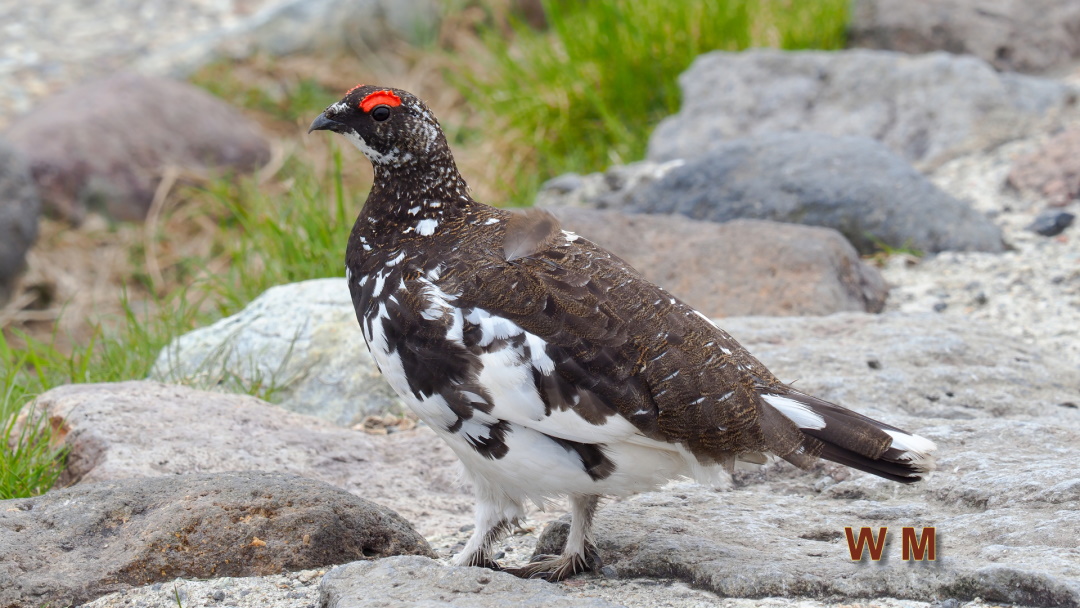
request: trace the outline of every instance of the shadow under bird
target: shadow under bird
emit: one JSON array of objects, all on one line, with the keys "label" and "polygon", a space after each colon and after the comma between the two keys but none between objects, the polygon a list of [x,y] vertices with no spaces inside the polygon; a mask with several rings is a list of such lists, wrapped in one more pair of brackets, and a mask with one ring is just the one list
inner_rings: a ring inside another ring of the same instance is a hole
[{"label": "shadow under bird", "polygon": [[490,557],[490,548],[523,514],[527,500],[542,507],[561,495],[569,498],[572,520],[564,553],[505,570],[519,576],[559,580],[599,564],[592,538],[592,522],[599,498],[649,490],[680,476],[715,483],[739,461],[761,463],[769,453],[805,469],[820,457],[902,483],[916,482],[933,467],[931,441],[788,387],[711,320],[640,275],[624,261],[586,239],[562,229],[555,218],[544,212],[513,213],[473,201],[436,118],[420,99],[400,89],[358,85],[314,120],[309,131],[328,130],[345,136],[373,163],[374,185],[352,231],[346,251],[346,276],[359,323],[374,360],[397,393],[458,455],[476,492],[475,532],[453,563],[503,569]]}]

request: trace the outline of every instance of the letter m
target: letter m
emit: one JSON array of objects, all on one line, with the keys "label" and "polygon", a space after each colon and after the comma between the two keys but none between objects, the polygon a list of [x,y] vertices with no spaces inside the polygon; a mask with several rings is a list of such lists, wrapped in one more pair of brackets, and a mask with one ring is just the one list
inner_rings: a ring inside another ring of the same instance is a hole
[{"label": "letter m", "polygon": [[902,559],[906,561],[914,560],[917,561],[923,561],[925,553],[927,561],[935,561],[936,557],[936,531],[934,527],[927,527],[923,528],[923,534],[921,539],[919,539],[913,527],[904,527],[902,530]]},{"label": "letter m", "polygon": [[858,561],[862,559],[865,548],[869,550],[871,560],[878,561],[881,559],[888,527],[881,527],[878,535],[875,540],[873,530],[868,527],[861,527],[857,541],[855,540],[852,527],[846,527],[845,532],[850,555],[853,561]]}]

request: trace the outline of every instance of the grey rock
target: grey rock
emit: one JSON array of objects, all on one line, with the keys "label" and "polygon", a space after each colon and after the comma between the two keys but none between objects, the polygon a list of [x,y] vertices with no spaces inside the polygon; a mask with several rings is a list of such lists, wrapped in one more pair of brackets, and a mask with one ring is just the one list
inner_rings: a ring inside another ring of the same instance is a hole
[{"label": "grey rock", "polygon": [[150,382],[70,385],[53,389],[39,396],[34,404],[62,430],[60,438],[69,452],[60,485],[134,478],[181,475],[192,472],[273,471],[320,480],[391,508],[416,524],[423,534],[449,533],[468,520],[473,501],[468,488],[460,482],[460,464],[448,446],[426,427],[380,436],[339,428],[319,419],[293,413],[250,396],[215,393]]},{"label": "grey rock", "polygon": [[540,580],[524,580],[505,573],[474,567],[448,567],[422,557],[394,557],[373,562],[358,562],[336,567],[325,575],[320,584],[319,608],[369,608],[399,606],[431,608],[442,606],[485,608],[512,606],[543,608],[549,607],[606,608],[617,606],[602,599],[575,597],[568,594],[563,586],[550,584]]},{"label": "grey rock", "polygon": [[[607,505],[598,512],[596,532],[600,556],[623,577],[676,578],[729,597],[894,597],[924,601],[950,597],[1053,607],[1080,605],[1080,586],[1076,582],[1080,555],[1073,541],[1080,532],[1080,520],[1075,511],[1040,502],[1012,502],[994,507],[978,507],[953,497],[944,487],[961,477],[971,458],[1001,452],[997,434],[1012,432],[1014,421],[982,421],[965,435],[981,439],[942,463],[944,469],[923,487],[879,488],[873,480],[845,481],[847,492],[815,490],[816,475],[805,472],[799,480],[752,480],[722,492],[691,484],[673,486],[663,493],[647,493]],[[843,530],[848,527],[888,528],[883,560],[852,561]],[[1021,485],[1004,500],[1017,501],[1034,483],[1024,483],[1024,472],[1008,462],[1016,458],[1039,462],[1038,443],[1025,445],[986,464],[997,469],[997,482],[1005,487],[1010,480]],[[930,526],[936,529],[935,561],[907,562],[902,559],[901,529],[909,526],[922,536]],[[1026,440],[1053,435],[1050,446],[1059,451],[1080,438],[1076,429],[1062,434],[1043,424]],[[558,549],[559,542],[545,533],[539,544],[545,550]],[[961,472],[945,472],[944,465],[960,468]],[[856,487],[864,489],[866,494],[851,492]],[[1060,456],[1055,467],[1065,466]]]},{"label": "grey rock", "polygon": [[534,203],[538,207],[579,207],[603,209],[621,209],[628,203],[628,194],[650,183],[657,181],[673,169],[685,164],[685,160],[678,159],[661,163],[646,161],[641,161],[624,165],[615,165],[600,173],[581,175],[573,173],[558,176],[542,184]]},{"label": "grey rock", "polygon": [[268,387],[273,399],[287,409],[316,416],[342,426],[354,426],[368,415],[402,411],[402,405],[371,359],[355,316],[347,286],[343,279],[321,279],[270,288],[237,314],[179,337],[161,352],[150,374],[151,378],[203,388],[239,392],[254,386]]},{"label": "grey rock", "polygon": [[[824,462],[805,472],[778,461],[752,471],[736,472],[733,487],[713,489],[687,483],[609,503],[598,512],[596,534],[601,560],[623,577],[677,578],[727,597],[894,597],[925,601],[948,598],[988,600],[1038,606],[1080,606],[1080,550],[1075,541],[1080,533],[1080,480],[1073,465],[1080,445],[1080,412],[1060,406],[1080,389],[1080,370],[1048,353],[1040,354],[983,326],[933,315],[871,315],[847,313],[817,318],[730,318],[721,324],[780,377],[807,391],[928,437],[938,443],[938,469],[922,484],[903,486]],[[846,526],[889,527],[884,560],[852,562],[844,535]],[[936,527],[936,562],[908,563],[902,560],[901,528]],[[567,522],[552,523],[538,542],[537,553],[559,552]]]},{"label": "grey rock", "polygon": [[26,157],[48,213],[78,223],[91,208],[119,220],[142,220],[148,211],[161,177],[169,170],[199,174],[249,171],[268,161],[271,149],[255,123],[222,101],[187,83],[129,74],[118,74],[71,88],[39,103],[31,112],[14,121],[5,136]]},{"label": "grey rock", "polygon": [[879,242],[894,248],[914,247],[925,252],[952,250],[999,252],[1004,248],[1000,229],[985,216],[936,187],[900,157],[870,138],[791,132],[758,135],[721,142],[695,158],[665,170],[662,177],[620,193],[609,192],[597,198],[599,205],[616,200],[623,211],[680,215],[723,223],[741,217],[828,227],[839,231],[863,254],[879,249]]},{"label": "grey rock", "polygon": [[720,320],[722,326],[782,380],[794,383],[799,389],[879,419],[895,414],[934,419],[961,420],[996,418],[1062,417],[1080,420],[1080,413],[1059,405],[1073,400],[1080,389],[1080,371],[1073,362],[1023,343],[980,322],[930,313],[920,314],[890,313],[878,315],[842,313],[826,317],[734,318]]},{"label": "grey rock", "polygon": [[106,482],[58,490],[34,498],[0,501],[0,540],[6,551],[0,557],[0,606],[24,606],[80,603],[118,589],[181,577],[262,575],[401,554],[434,555],[427,543],[400,515],[324,483],[294,476],[255,472],[233,473],[185,475]]},{"label": "grey rock", "polygon": [[1048,210],[1038,215],[1032,223],[1026,228],[1041,235],[1050,237],[1059,235],[1073,223],[1075,216],[1070,213],[1058,210]]},{"label": "grey rock", "polygon": [[630,214],[609,210],[558,208],[552,210],[566,228],[606,248],[631,264],[645,276],[712,318],[740,315],[820,315],[843,311],[878,312],[883,308],[888,290],[878,270],[861,261],[853,247],[835,230],[752,220],[738,220],[722,224],[694,221],[683,217]]},{"label": "grey rock", "polygon": [[1074,111],[1077,92],[1061,82],[1008,73],[1000,74],[979,58],[936,53],[919,56],[861,49],[840,52],[755,50],[741,53],[715,52],[699,56],[679,80],[683,93],[683,105],[679,113],[662,121],[649,140],[649,160],[693,159],[731,138],[784,131],[813,131],[835,135],[860,135],[877,139],[921,169],[929,169],[966,152],[980,150],[1027,133],[1057,125],[1065,113]]},{"label": "grey rock", "polygon": [[16,279],[25,267],[25,255],[37,238],[41,202],[25,160],[6,142],[0,139],[0,307],[10,300]]},{"label": "grey rock", "polygon": [[259,54],[277,56],[301,53],[329,55],[348,53],[364,55],[399,39],[421,45],[434,39],[443,15],[443,8],[434,0],[285,0],[268,3],[263,9],[234,25],[215,29],[142,58],[136,64],[144,72],[182,77],[215,60],[225,58],[236,60]]},{"label": "grey rock", "polygon": [[849,28],[849,43],[853,46],[892,50],[914,54],[940,50],[958,54],[974,55],[993,65],[996,69],[1026,72],[1040,72],[1065,66],[1080,57],[1080,5],[1072,0],[902,0],[858,0],[853,3],[852,18]]}]

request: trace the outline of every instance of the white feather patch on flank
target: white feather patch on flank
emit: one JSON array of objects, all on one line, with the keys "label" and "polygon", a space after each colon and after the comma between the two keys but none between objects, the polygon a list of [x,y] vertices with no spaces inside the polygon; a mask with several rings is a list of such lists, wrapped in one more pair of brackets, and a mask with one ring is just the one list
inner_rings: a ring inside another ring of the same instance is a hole
[{"label": "white feather patch on flank", "polygon": [[912,435],[897,431],[883,429],[893,440],[890,447],[896,449],[905,451],[901,458],[907,458],[913,460],[919,460],[923,459],[931,452],[937,449],[936,445],[933,441],[917,435]]},{"label": "white feather patch on flank", "polygon": [[825,422],[823,417],[812,410],[806,405],[800,402],[790,398],[778,395],[770,394],[766,394],[761,396],[767,403],[775,408],[801,428],[808,429],[821,429],[825,427]]}]

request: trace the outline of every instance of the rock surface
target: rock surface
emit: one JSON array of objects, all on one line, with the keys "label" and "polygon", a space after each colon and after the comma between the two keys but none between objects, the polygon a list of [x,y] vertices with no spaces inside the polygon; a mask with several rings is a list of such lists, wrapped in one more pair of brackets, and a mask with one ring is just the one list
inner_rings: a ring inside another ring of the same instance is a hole
[{"label": "rock surface", "polygon": [[147,214],[158,184],[167,171],[175,171],[178,178],[188,171],[198,174],[249,171],[269,160],[269,145],[256,124],[225,103],[187,83],[128,74],[118,74],[74,87],[43,101],[11,125],[5,135],[15,147],[26,156],[48,213],[78,223],[93,208],[112,218],[122,220],[140,220]]},{"label": "rock surface", "polygon": [[139,58],[136,64],[141,71],[182,77],[217,59],[239,59],[256,55],[282,56],[298,53],[308,53],[332,56],[344,53],[370,53],[381,46],[403,40],[421,45],[435,38],[443,13],[442,7],[435,0],[269,0],[262,2],[262,10],[243,17],[231,27],[217,28],[201,36],[192,37],[160,49],[150,56]]},{"label": "rock surface", "polygon": [[459,465],[451,450],[426,427],[381,437],[339,428],[309,416],[291,413],[250,396],[220,394],[150,382],[69,385],[42,394],[35,403],[61,430],[64,444],[70,451],[60,485],[145,477],[168,476],[192,472],[271,471],[320,480],[386,506],[418,524],[425,537],[444,529],[455,529],[471,516],[472,497],[459,481]]},{"label": "rock surface", "polygon": [[1061,82],[994,71],[990,65],[974,57],[934,53],[917,57],[886,51],[856,50],[839,52],[757,50],[738,53],[715,52],[699,56],[679,80],[684,95],[681,112],[662,121],[650,138],[649,160],[693,159],[733,137],[787,131],[813,131],[835,135],[859,135],[874,138],[922,169],[932,168],[951,158],[1057,124],[1063,113],[1075,111],[1076,90]]},{"label": "rock surface", "polygon": [[1036,149],[1021,156],[1015,160],[1008,176],[1009,184],[1021,190],[1032,191],[1044,198],[1052,205],[1062,206],[1080,197],[1080,125],[1064,130]]},{"label": "rock surface", "polygon": [[0,309],[10,299],[15,281],[24,269],[26,254],[37,237],[41,203],[25,160],[6,142],[0,139]]},{"label": "rock surface", "polygon": [[79,485],[32,498],[0,501],[0,539],[6,551],[0,558],[0,606],[66,605],[87,601],[120,588],[173,579],[178,576],[200,577],[261,575],[401,554],[435,555],[410,524],[392,511],[321,482],[281,474],[247,472],[235,473],[183,475]]},{"label": "rock surface", "polygon": [[[684,484],[606,505],[600,510],[598,536],[608,575],[575,579],[567,591],[624,605],[631,590],[652,606],[665,605],[635,577],[673,578],[723,594],[757,598],[769,594],[815,598],[896,596],[926,601],[980,597],[1032,605],[1076,605],[1078,509],[1080,483],[1071,464],[1080,453],[1079,367],[1074,361],[1009,338],[990,326],[950,315],[845,313],[825,317],[727,318],[720,323],[780,377],[807,391],[924,435],[940,443],[939,469],[925,485],[901,486],[825,463],[806,473],[781,462],[737,475],[735,487],[715,490]],[[144,383],[58,388],[39,399],[51,414],[65,416],[73,463],[94,444],[102,446],[94,476],[166,475],[174,470],[255,468],[309,473],[397,509],[443,548],[468,537],[471,499],[451,482],[453,454],[428,430],[365,437],[255,400]],[[905,564],[898,556],[899,537],[889,542],[885,564],[851,564],[842,535],[844,526],[871,527],[937,526],[938,560],[934,565]],[[513,564],[532,549],[525,534],[512,536],[496,547]],[[160,431],[189,425],[203,449],[168,452],[158,444],[188,445],[178,437]],[[711,603],[686,591],[671,605],[694,606]],[[121,595],[115,597],[101,606],[123,606]],[[163,590],[139,592],[162,598]]]},{"label": "rock surface", "polygon": [[851,46],[883,49],[915,54],[937,51],[974,55],[993,65],[996,69],[1026,72],[1040,72],[1065,66],[1080,57],[1080,5],[1071,0],[941,0],[857,0],[854,4],[848,33]]},{"label": "rock surface", "polygon": [[290,410],[319,417],[341,426],[352,426],[361,422],[366,415],[402,411],[403,406],[376,367],[364,342],[344,279],[322,279],[271,288],[237,314],[179,337],[161,352],[151,372],[151,378],[201,387],[243,392],[245,388],[258,385],[271,387],[274,400]]},{"label": "rock surface", "polygon": [[552,210],[564,227],[608,249],[632,265],[648,279],[660,285],[712,318],[742,315],[821,315],[844,311],[877,312],[883,308],[888,290],[876,269],[860,260],[852,246],[838,233],[832,230],[753,220],[738,220],[722,224],[693,221],[685,218],[635,214],[601,210],[565,208]]},{"label": "rock surface", "polygon": [[[846,314],[814,319],[725,319],[722,325],[780,376],[804,390],[924,435],[939,444],[938,470],[924,484],[902,486],[826,463],[804,472],[780,463],[736,475],[735,487],[713,490],[689,483],[611,503],[599,510],[596,534],[602,559],[617,577],[674,577],[726,596],[895,597],[925,601],[986,599],[1035,606],[1080,606],[1080,478],[1070,463],[1080,455],[1080,413],[1071,404],[1080,388],[1080,373],[1072,363],[1016,345],[987,328],[934,316]],[[891,536],[882,562],[852,562],[844,535],[845,526],[888,527]],[[936,527],[938,559],[931,564],[902,561],[901,527]],[[566,524],[552,524],[537,545],[538,554],[556,549]]]},{"label": "rock surface", "polygon": [[435,0],[246,0],[242,2],[195,2],[160,0],[147,5],[146,0],[95,0],[91,3],[75,3],[53,0],[28,3],[15,0],[0,0],[0,23],[8,24],[3,33],[5,42],[0,51],[0,127],[16,115],[31,110],[43,97],[81,81],[102,77],[120,70],[133,69],[145,74],[182,77],[216,59],[241,59],[256,53],[271,55],[311,50],[328,54],[360,53],[403,38],[422,45],[433,38],[443,14]]},{"label": "rock surface", "polygon": [[[884,245],[894,248],[914,248],[928,253],[949,250],[1003,251],[1002,232],[987,217],[936,187],[901,158],[876,141],[863,137],[840,137],[811,133],[792,132],[767,134],[729,140],[712,146],[709,151],[685,162],[655,167],[648,179],[610,181],[595,175],[578,179],[583,186],[560,196],[541,197],[547,204],[578,204],[615,207],[630,212],[680,215],[722,223],[743,217],[828,227],[840,231],[861,253],[871,253]],[[602,181],[616,187],[585,186],[586,181]],[[648,166],[634,169],[635,174],[645,173]],[[760,246],[771,247],[771,240]]]},{"label": "rock surface", "polygon": [[354,563],[334,568],[323,577],[319,590],[319,608],[368,608],[398,606],[448,606],[478,608],[513,606],[547,608],[614,608],[617,604],[594,598],[587,600],[568,596],[561,585],[555,585],[539,580],[524,580],[509,574],[481,568],[446,567],[434,561],[420,557],[406,557],[381,560],[370,563]]}]

